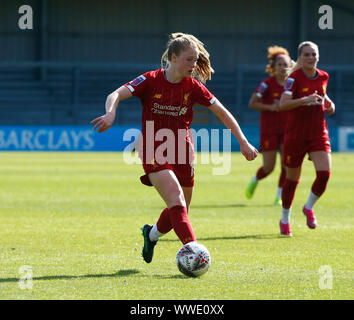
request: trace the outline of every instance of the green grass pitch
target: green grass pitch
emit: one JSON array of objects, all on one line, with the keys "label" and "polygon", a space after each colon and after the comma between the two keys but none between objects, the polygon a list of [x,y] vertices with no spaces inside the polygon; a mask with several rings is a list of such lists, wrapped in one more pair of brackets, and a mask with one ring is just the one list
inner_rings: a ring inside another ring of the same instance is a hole
[{"label": "green grass pitch", "polygon": [[[141,258],[142,239],[140,227],[146,223],[154,224],[164,206],[156,191],[141,184],[138,177],[143,173],[141,165],[126,165],[121,153],[39,153],[1,152],[0,160],[0,299],[118,299],[131,300],[176,299],[354,299],[354,265],[353,261],[354,227],[353,209],[354,183],[354,154],[333,154],[333,168],[327,191],[315,206],[319,227],[315,230],[308,229],[301,209],[306,199],[315,174],[312,163],[305,159],[301,179],[294,201],[291,220],[292,239],[279,236],[280,207],[273,206],[279,172],[279,158],[276,170],[258,185],[255,195],[250,201],[245,198],[244,191],[251,177],[261,164],[261,156],[249,163],[238,153],[233,153],[231,174],[212,176],[213,165],[196,164],[196,185],[189,215],[198,239],[211,252],[212,262],[209,272],[200,278],[193,279],[185,277],[176,269],[175,256],[181,245],[173,231],[161,239],[156,247],[153,262],[147,265]],[[23,265],[32,269],[32,288],[26,287],[29,281],[21,281]]]}]

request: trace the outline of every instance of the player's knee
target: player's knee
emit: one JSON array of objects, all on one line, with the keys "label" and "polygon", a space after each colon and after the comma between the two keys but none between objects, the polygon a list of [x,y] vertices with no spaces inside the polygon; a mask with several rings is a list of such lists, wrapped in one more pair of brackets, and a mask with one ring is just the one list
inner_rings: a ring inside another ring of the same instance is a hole
[{"label": "player's knee", "polygon": [[275,163],[271,163],[267,164],[264,164],[263,167],[263,171],[264,169],[265,174],[269,174],[273,171],[275,167]]},{"label": "player's knee", "polygon": [[170,208],[174,206],[182,206],[186,207],[186,201],[183,192],[182,192],[178,190],[173,190],[169,193],[169,197],[167,205]]},{"label": "player's knee", "polygon": [[286,171],[286,179],[293,181],[296,181],[300,179],[301,171],[301,169],[295,168],[287,168]]}]

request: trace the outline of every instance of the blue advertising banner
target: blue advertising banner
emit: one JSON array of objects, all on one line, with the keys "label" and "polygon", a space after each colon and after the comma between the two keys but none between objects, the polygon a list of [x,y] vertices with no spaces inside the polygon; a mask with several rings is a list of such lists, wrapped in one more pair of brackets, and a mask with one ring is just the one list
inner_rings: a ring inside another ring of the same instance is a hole
[{"label": "blue advertising banner", "polygon": [[106,132],[100,134],[92,130],[92,126],[0,126],[0,150],[7,151],[123,151],[130,141],[123,141],[123,134],[132,127],[113,127]]},{"label": "blue advertising banner", "polygon": [[339,145],[339,149],[343,152],[354,152],[354,127],[339,127],[338,134]]},{"label": "blue advertising banner", "polygon": [[[138,126],[134,127],[128,126],[114,126],[104,133],[98,133],[92,130],[92,126],[0,126],[0,151],[119,151],[130,150],[134,148],[142,129]],[[225,127],[209,128],[211,127],[193,127],[192,131],[194,138],[195,150],[199,151],[203,150],[220,151],[240,151],[238,142]],[[350,152],[354,151],[354,128],[348,128],[342,129],[335,127],[329,128],[332,148],[333,151],[343,151]],[[259,148],[259,126],[242,126],[243,131],[250,143]],[[341,133],[339,138],[338,130]]]}]

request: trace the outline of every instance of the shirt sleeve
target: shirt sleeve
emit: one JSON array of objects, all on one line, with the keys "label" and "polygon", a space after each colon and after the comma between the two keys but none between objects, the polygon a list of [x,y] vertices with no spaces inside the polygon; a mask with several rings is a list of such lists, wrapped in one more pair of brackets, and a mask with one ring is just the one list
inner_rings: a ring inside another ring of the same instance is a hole
[{"label": "shirt sleeve", "polygon": [[258,98],[262,98],[264,94],[268,88],[268,84],[263,81],[258,85],[258,86],[255,91],[255,93]]},{"label": "shirt sleeve", "polygon": [[296,93],[296,89],[297,85],[296,78],[291,75],[287,78],[287,79],[284,86],[284,94],[290,95],[290,96],[294,97]]},{"label": "shirt sleeve", "polygon": [[137,77],[131,81],[124,84],[130,91],[131,92],[133,96],[138,96],[136,97],[142,98],[147,88],[147,86],[149,78],[149,73],[147,72]]},{"label": "shirt sleeve", "polygon": [[194,92],[194,99],[195,103],[197,103],[203,106],[210,107],[216,100],[215,96],[204,86],[201,82],[197,81],[195,87],[193,94]]}]

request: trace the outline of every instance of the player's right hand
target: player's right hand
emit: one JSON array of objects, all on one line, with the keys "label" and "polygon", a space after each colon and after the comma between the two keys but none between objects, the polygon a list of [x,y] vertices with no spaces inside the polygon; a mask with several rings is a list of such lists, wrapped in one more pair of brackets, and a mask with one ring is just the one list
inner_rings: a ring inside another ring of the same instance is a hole
[{"label": "player's right hand", "polygon": [[93,128],[94,131],[97,127],[97,132],[102,133],[100,132],[105,132],[113,125],[115,118],[115,113],[111,112],[109,112],[104,115],[94,119],[90,123],[95,125]]},{"label": "player's right hand", "polygon": [[250,161],[254,160],[257,156],[258,154],[258,150],[250,144],[248,142],[244,144],[240,144],[240,147],[242,155],[249,161]]},{"label": "player's right hand", "polygon": [[269,111],[277,112],[280,111],[280,106],[279,101],[274,102],[273,104],[269,105]]}]

